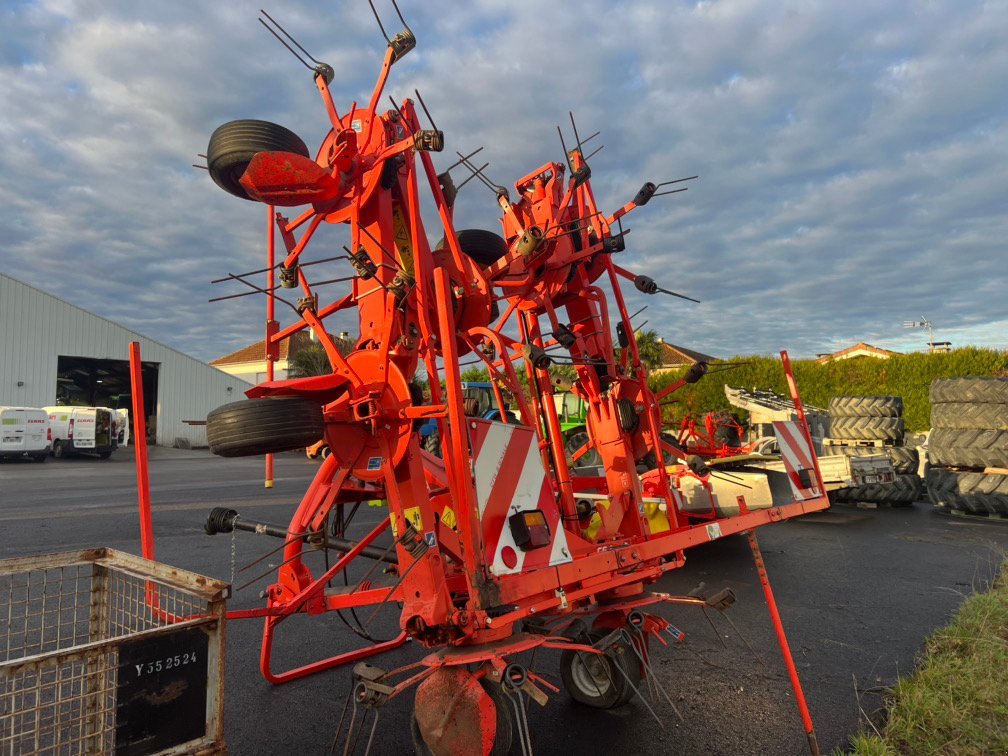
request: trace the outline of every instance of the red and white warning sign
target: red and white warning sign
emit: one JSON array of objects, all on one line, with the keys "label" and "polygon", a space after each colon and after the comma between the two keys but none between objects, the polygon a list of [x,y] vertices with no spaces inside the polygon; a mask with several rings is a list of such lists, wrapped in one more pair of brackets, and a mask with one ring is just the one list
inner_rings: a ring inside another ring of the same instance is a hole
[{"label": "red and white warning sign", "polygon": [[[497,575],[511,574],[564,563],[571,561],[564,529],[561,525],[559,510],[544,470],[533,430],[526,427],[478,419],[467,419],[472,447],[475,484],[487,563],[491,572]],[[537,509],[544,514],[550,535],[550,545],[524,551],[516,545],[507,519],[515,514]]]},{"label": "red and white warning sign", "polygon": [[773,426],[790,484],[796,501],[802,501],[822,496],[823,487],[816,471],[814,453],[797,423],[793,421],[774,421]]}]

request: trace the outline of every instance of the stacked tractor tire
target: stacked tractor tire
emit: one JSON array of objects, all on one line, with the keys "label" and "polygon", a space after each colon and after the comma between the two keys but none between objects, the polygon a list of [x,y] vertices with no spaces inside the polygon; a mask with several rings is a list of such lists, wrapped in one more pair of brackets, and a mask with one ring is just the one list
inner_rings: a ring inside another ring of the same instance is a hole
[{"label": "stacked tractor tire", "polygon": [[897,506],[909,506],[921,498],[924,492],[923,480],[918,476],[919,454],[917,448],[903,446],[904,433],[903,402],[902,397],[888,396],[840,396],[831,398],[828,405],[831,429],[829,442],[833,452],[853,456],[886,453],[892,462],[896,475],[893,481],[840,489],[831,494],[834,501],[882,503]]},{"label": "stacked tractor tire", "polygon": [[968,514],[1008,517],[1008,378],[957,378],[934,380],[930,387],[931,415],[931,431],[928,441],[928,458],[931,466],[927,475],[928,495],[932,503]]}]

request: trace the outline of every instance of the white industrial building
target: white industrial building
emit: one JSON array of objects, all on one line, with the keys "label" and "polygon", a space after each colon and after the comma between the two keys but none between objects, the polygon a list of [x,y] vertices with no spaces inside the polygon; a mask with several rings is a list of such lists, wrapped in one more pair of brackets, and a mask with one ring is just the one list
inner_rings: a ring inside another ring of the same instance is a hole
[{"label": "white industrial building", "polygon": [[242,399],[250,384],[169,347],[8,276],[0,272],[0,405],[41,407],[59,404],[87,404],[129,408],[131,400],[128,365],[130,341],[139,341],[144,370],[144,391],[149,425],[157,444],[172,445],[180,442],[195,446],[206,446],[205,419],[210,411],[225,403]]}]

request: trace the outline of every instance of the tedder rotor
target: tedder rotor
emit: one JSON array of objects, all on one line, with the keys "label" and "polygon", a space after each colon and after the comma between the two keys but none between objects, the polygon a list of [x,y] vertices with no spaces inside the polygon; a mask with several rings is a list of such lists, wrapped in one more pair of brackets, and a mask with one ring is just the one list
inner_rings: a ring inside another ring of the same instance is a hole
[{"label": "tedder rotor", "polygon": [[[414,738],[421,753],[504,753],[514,737],[532,752],[524,706],[527,697],[544,703],[550,684],[515,657],[538,647],[559,649],[563,683],[574,700],[607,709],[641,696],[637,686],[651,676],[650,647],[672,626],[655,612],[662,604],[710,605],[711,599],[663,594],[648,588],[667,571],[683,566],[685,549],[828,506],[805,422],[782,424],[792,497],[766,510],[749,510],[741,499],[739,516],[695,524],[683,514],[677,482],[683,474],[704,480],[711,471],[677,464],[681,448],[662,439],[661,406],[648,385],[624,297],[625,281],[642,294],[672,293],[619,264],[627,243],[620,219],[657,196],[684,190],[646,182],[633,199],[611,213],[598,207],[584,145],[572,120],[573,139],[561,159],[539,166],[507,188],[494,184],[468,153],[440,172],[432,159],[446,144],[420,97],[382,105],[390,69],[417,44],[408,26],[390,38],[376,85],[366,105],[338,106],[332,95],[333,69],[312,57],[266,13],[262,23],[310,69],[330,126],[314,156],[294,132],[264,121],[230,121],[213,132],[207,152],[208,172],[221,189],[268,207],[266,287],[251,283],[247,274],[227,276],[267,295],[266,355],[275,361],[281,340],[309,328],[330,360],[331,373],[315,377],[265,381],[246,392],[249,399],[219,407],[206,420],[211,451],[223,456],[259,455],[304,447],[323,439],[331,449],[286,527],[272,528],[221,508],[210,514],[207,532],[256,531],[284,538],[282,565],[261,609],[232,611],[229,618],[264,617],[261,672],[276,684],[356,661],[348,729],[363,728],[364,715],[415,685]],[[271,653],[280,623],[288,616],[376,608],[391,602],[401,607],[398,636],[281,672],[274,670]],[[454,228],[457,187],[450,171],[464,170],[491,189],[500,212],[500,232]],[[587,406],[585,447],[570,454],[558,420],[552,364],[572,365],[571,391]],[[461,359],[478,361],[491,375],[500,421],[466,416],[460,373]],[[409,638],[430,650],[420,662],[387,672],[360,660],[401,646]],[[388,516],[362,538],[348,540],[345,525],[365,500],[387,502]],[[393,578],[383,584],[361,581],[333,589],[332,579],[358,560],[371,560]],[[326,323],[355,311],[360,335],[349,354],[340,349]],[[349,245],[315,253],[311,243],[322,223],[348,227]],[[341,555],[322,572],[312,572],[303,558],[321,539]],[[433,418],[444,452],[440,459],[421,449],[417,428]],[[349,263],[344,278],[312,282],[310,265]],[[298,316],[283,328],[273,312],[276,301],[288,303]],[[432,233],[421,218],[421,195],[437,210],[437,227]],[[573,467],[567,462],[591,448],[598,467]],[[811,745],[815,737],[795,676],[791,675]],[[323,298],[322,285],[341,281],[348,290]],[[418,373],[427,375],[430,399],[419,390]],[[785,357],[793,398],[801,404]]]}]

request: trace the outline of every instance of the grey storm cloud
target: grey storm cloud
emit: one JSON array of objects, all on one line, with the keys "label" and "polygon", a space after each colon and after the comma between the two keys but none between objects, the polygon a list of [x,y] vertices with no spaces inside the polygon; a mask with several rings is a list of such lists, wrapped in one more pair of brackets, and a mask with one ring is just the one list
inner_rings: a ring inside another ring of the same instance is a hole
[{"label": "grey storm cloud", "polygon": [[[482,145],[492,179],[505,185],[563,153],[555,129],[574,112],[582,135],[602,131],[593,144],[606,146],[591,162],[596,197],[610,211],[630,200],[642,183],[700,174],[687,192],[656,199],[628,217],[628,247],[620,262],[702,302],[650,297],[641,319],[670,341],[722,356],[787,349],[805,356],[862,340],[892,348],[919,348],[925,340],[900,325],[925,313],[952,342],[1008,347],[1004,241],[1008,236],[1003,183],[1008,171],[1008,5],[1001,2],[620,2],[477,2],[445,8],[403,0],[400,4],[418,39],[418,48],[393,68],[388,91],[398,102],[418,87],[449,143],[436,165]],[[216,125],[237,118],[260,118],[286,124],[316,149],[328,126],[309,74],[256,21],[259,6],[251,3],[173,3],[43,0],[6,2],[0,11],[0,270],[203,359],[210,360],[261,338],[264,304],[257,296],[210,305],[208,298],[237,291],[209,286],[210,279],[263,266],[266,208],[220,192],[194,164]],[[336,73],[332,88],[339,107],[367,100],[385,45],[364,1],[316,5],[283,0],[266,9]],[[499,228],[493,195],[473,180],[463,191],[457,209],[458,227]],[[343,241],[344,229],[326,228],[308,252],[327,257]],[[375,2],[392,27],[391,3]],[[441,236],[427,207],[431,241]],[[646,303],[633,291],[632,311]],[[332,330],[355,330],[346,319]]]}]

